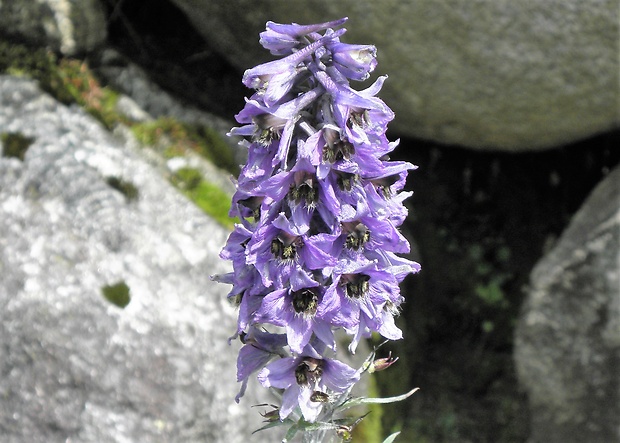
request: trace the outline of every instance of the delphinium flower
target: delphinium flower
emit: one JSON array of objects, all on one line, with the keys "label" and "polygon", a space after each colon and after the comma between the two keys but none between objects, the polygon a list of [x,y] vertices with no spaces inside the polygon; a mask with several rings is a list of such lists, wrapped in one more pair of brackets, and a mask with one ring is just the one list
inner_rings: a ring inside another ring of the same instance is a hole
[{"label": "delphinium flower", "polygon": [[[354,353],[361,339],[376,333],[391,341],[403,337],[394,320],[403,301],[398,285],[408,274],[419,271],[419,265],[398,255],[409,252],[409,244],[398,229],[408,213],[402,201],[412,193],[403,191],[408,171],[415,168],[411,163],[390,160],[389,156],[399,143],[388,141],[385,132],[394,114],[377,95],[387,77],[379,77],[369,88],[357,91],[348,82],[367,80],[377,64],[375,46],[341,43],[344,19],[313,25],[268,23],[260,38],[261,45],[280,58],[245,71],[243,83],[255,91],[236,118],[241,125],[230,132],[242,137],[249,156],[239,175],[230,215],[240,218],[220,256],[232,261],[233,272],[214,278],[233,285],[228,297],[240,309],[235,336],[242,341],[237,367],[242,397],[250,377],[256,374],[259,383],[282,394],[277,419],[297,423],[328,422],[368,365],[357,371],[337,359],[334,330],[341,329],[351,336],[348,349]],[[384,369],[396,361],[391,359],[376,366]]]}]

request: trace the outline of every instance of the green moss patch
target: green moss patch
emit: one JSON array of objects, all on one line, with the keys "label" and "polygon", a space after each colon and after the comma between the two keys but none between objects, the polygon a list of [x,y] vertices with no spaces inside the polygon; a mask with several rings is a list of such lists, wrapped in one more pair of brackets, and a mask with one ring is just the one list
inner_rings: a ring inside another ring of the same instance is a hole
[{"label": "green moss patch", "polygon": [[128,202],[133,201],[137,199],[139,194],[138,190],[134,184],[132,183],[113,176],[111,176],[106,178],[106,182],[109,186],[123,194]]},{"label": "green moss patch", "polygon": [[205,180],[200,172],[193,168],[182,168],[171,177],[171,182],[177,187],[191,200],[206,213],[212,217],[223,226],[229,229],[233,228],[238,219],[231,219],[228,214],[231,200],[229,195],[217,186]]},{"label": "green moss patch", "polygon": [[166,157],[182,156],[189,151],[197,153],[213,163],[235,175],[239,174],[239,168],[229,147],[217,131],[205,126],[186,124],[172,118],[164,117],[151,122],[141,123],[132,125],[132,130],[137,139],[144,144],[159,147]]},{"label": "green moss patch", "polygon": [[79,60],[67,59],[62,59],[59,63],[59,74],[65,91],[71,96],[73,100],[101,122],[110,130],[119,123],[130,124],[130,120],[117,112],[117,103],[120,95],[115,91],[106,86],[101,85],[85,62]]},{"label": "green moss patch", "polygon": [[20,133],[14,133],[10,132],[0,134],[0,141],[2,144],[2,155],[5,157],[11,157],[16,158],[22,161],[24,160],[25,153],[30,146],[34,142],[34,138],[28,137]]},{"label": "green moss patch", "polygon": [[111,128],[120,122],[127,122],[127,119],[116,111],[116,105],[119,95],[111,89],[102,85],[94,75],[85,61],[68,58],[59,58],[53,52],[40,48],[34,48],[21,44],[0,40],[0,72],[16,76],[28,76],[38,81],[42,89],[64,104],[76,103],[104,124],[107,128]]},{"label": "green moss patch", "polygon": [[102,287],[102,293],[105,299],[111,303],[121,308],[125,308],[129,303],[131,301],[130,290],[129,286],[123,281],[122,281],[115,284],[107,286]]}]

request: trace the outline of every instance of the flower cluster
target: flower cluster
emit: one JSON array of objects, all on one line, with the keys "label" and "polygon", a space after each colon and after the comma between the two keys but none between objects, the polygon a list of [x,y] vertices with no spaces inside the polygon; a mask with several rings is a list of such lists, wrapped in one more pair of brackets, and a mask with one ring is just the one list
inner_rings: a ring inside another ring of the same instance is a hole
[{"label": "flower cluster", "polygon": [[403,300],[398,285],[408,274],[419,271],[419,265],[396,254],[409,252],[409,244],[398,229],[408,213],[402,202],[411,192],[402,192],[408,171],[415,168],[411,163],[390,160],[389,156],[398,143],[389,142],[384,132],[395,115],[377,95],[387,77],[381,77],[361,92],[351,88],[348,80],[366,80],[377,64],[375,46],[347,44],[339,41],[346,29],[333,30],[347,19],[312,25],[268,23],[260,38],[261,45],[280,58],[245,71],[242,83],[256,91],[236,118],[241,125],[230,132],[241,137],[249,155],[237,182],[230,215],[240,218],[220,256],[232,261],[233,272],[215,278],[233,285],[229,297],[239,309],[236,335],[244,344],[239,353],[237,379],[243,384],[237,399],[242,396],[250,376],[256,372],[261,385],[278,389],[283,393],[279,416],[282,420],[295,411],[307,422],[315,422],[334,396],[348,391],[360,377],[360,372],[335,359],[336,342],[333,331],[340,328],[352,337],[348,350],[353,353],[361,339],[377,333],[389,340],[401,339],[402,333],[393,320]]}]

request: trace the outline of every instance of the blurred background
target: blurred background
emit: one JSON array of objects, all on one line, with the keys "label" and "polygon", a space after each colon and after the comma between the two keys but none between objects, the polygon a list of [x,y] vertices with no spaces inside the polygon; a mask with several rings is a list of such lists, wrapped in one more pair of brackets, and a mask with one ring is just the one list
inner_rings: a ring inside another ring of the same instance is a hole
[{"label": "blurred background", "polygon": [[[230,441],[244,441],[228,411],[211,417],[207,411],[232,399],[236,387],[216,387],[198,379],[182,399],[174,394],[180,373],[210,371],[203,362],[234,350],[202,341],[215,326],[202,325],[193,345],[182,345],[178,356],[161,349],[162,366],[177,360],[168,377],[140,389],[139,393],[168,386],[158,398],[119,398],[107,405],[108,420],[96,421],[94,413],[72,421],[36,412],[65,407],[73,395],[44,407],[45,396],[19,388],[25,377],[43,381],[49,374],[19,360],[22,336],[56,358],[82,355],[81,344],[67,345],[74,335],[68,331],[58,343],[59,355],[18,320],[37,293],[37,303],[53,302],[66,282],[44,284],[48,292],[31,288],[29,269],[36,266],[40,280],[53,270],[33,254],[37,238],[15,234],[30,216],[17,214],[10,202],[32,199],[32,177],[41,177],[41,162],[57,162],[66,151],[84,167],[99,171],[91,178],[122,194],[126,201],[96,205],[110,211],[134,198],[146,205],[150,189],[133,166],[104,168],[101,160],[124,165],[121,150],[134,142],[142,146],[130,153],[150,166],[143,174],[157,176],[202,209],[195,229],[178,217],[161,222],[184,225],[185,241],[165,229],[156,253],[123,231],[116,240],[96,237],[117,222],[103,218],[78,243],[83,248],[95,239],[126,262],[144,260],[144,270],[128,264],[104,272],[95,255],[86,253],[97,285],[118,290],[117,281],[127,282],[127,295],[109,295],[93,289],[92,300],[102,304],[98,314],[115,318],[106,333],[127,341],[126,327],[145,339],[155,320],[130,310],[135,304],[158,306],[177,295],[172,284],[139,286],[158,273],[180,272],[178,280],[195,284],[177,304],[195,304],[196,314],[180,326],[166,319],[166,334],[219,319],[204,313],[220,310],[232,333],[235,315],[225,308],[205,307],[203,300],[227,293],[201,280],[212,271],[221,243],[193,244],[195,237],[221,231],[220,242],[231,227],[226,206],[232,189],[227,177],[236,173],[243,154],[224,136],[250,93],[240,82],[244,70],[273,57],[257,43],[266,21],[312,23],[349,16],[344,42],[376,45],[379,65],[375,74],[390,76],[380,96],[397,114],[387,136],[401,141],[393,157],[420,166],[408,178],[410,216],[401,229],[414,247],[410,257],[422,264],[422,272],[405,280],[402,291],[407,301],[398,322],[406,339],[380,348],[399,357],[398,364],[374,377],[369,389],[378,396],[397,395],[417,386],[422,389],[406,401],[374,410],[369,419],[373,427],[359,441],[374,441],[400,429],[402,442],[550,442],[616,441],[620,440],[620,297],[619,276],[620,174],[619,7],[616,1],[389,1],[329,1],[90,0],[65,2],[5,0],[0,4],[0,70],[4,83],[0,115],[2,142],[0,201],[1,224],[0,301],[8,307],[22,296],[21,308],[4,314],[5,371],[17,385],[5,384],[0,428],[15,438],[23,437],[14,410],[16,403],[42,436],[51,434],[64,441]],[[74,121],[39,146],[26,114],[28,92],[19,92],[13,80],[32,79],[61,106],[80,108],[113,138],[103,151],[76,154],[80,142],[62,144]],[[46,194],[45,188],[58,177],[41,178],[35,201],[44,206],[67,190],[61,185]],[[115,390],[113,379],[81,390],[75,411],[88,410],[92,390]],[[99,192],[90,181],[76,198],[77,212]],[[114,409],[132,402],[136,417],[109,419]],[[211,420],[231,420],[229,434],[210,434]],[[180,251],[179,262],[156,261],[151,254],[167,256],[166,247]],[[120,362],[117,376],[141,377],[131,365]],[[77,173],[63,163],[61,175],[73,184]],[[71,362],[52,371],[89,372]],[[208,403],[190,398],[220,389]],[[89,430],[85,424],[116,429],[116,434]],[[172,411],[153,406],[163,401],[178,404]],[[61,312],[56,321],[63,325],[76,319]],[[82,222],[66,215],[73,234]],[[232,417],[253,413],[245,403]],[[55,399],[60,390],[54,383],[46,388]],[[107,341],[104,346],[112,356],[119,351]],[[209,348],[189,358],[200,346]],[[133,213],[133,227],[142,219]],[[192,404],[189,413],[178,405]],[[226,364],[235,368],[232,354]],[[70,266],[83,261],[72,257]]]}]

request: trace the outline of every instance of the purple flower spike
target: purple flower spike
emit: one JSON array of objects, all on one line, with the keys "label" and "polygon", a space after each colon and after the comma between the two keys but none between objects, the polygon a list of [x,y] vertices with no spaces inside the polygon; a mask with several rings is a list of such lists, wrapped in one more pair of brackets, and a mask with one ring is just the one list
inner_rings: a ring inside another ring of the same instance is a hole
[{"label": "purple flower spike", "polygon": [[246,70],[242,83],[255,90],[235,119],[241,126],[230,131],[243,139],[240,145],[248,149],[248,159],[238,178],[230,214],[240,218],[220,255],[233,263],[231,272],[213,278],[233,286],[227,297],[238,309],[236,336],[243,342],[237,362],[237,380],[242,383],[237,399],[241,398],[253,373],[264,387],[281,390],[282,403],[278,410],[280,419],[332,422],[335,410],[342,404],[361,373],[336,359],[335,330],[340,329],[350,336],[348,350],[354,353],[360,341],[375,332],[392,341],[403,337],[395,322],[403,299],[398,286],[408,275],[420,271],[420,265],[398,255],[409,252],[409,243],[399,230],[408,213],[403,201],[412,193],[403,191],[408,172],[416,166],[388,158],[399,144],[386,138],[387,127],[395,114],[377,95],[388,77],[379,77],[369,88],[359,91],[349,86],[349,80],[366,80],[377,66],[375,46],[341,43],[344,19],[310,25],[268,23],[259,42],[273,54],[282,57]]}]

